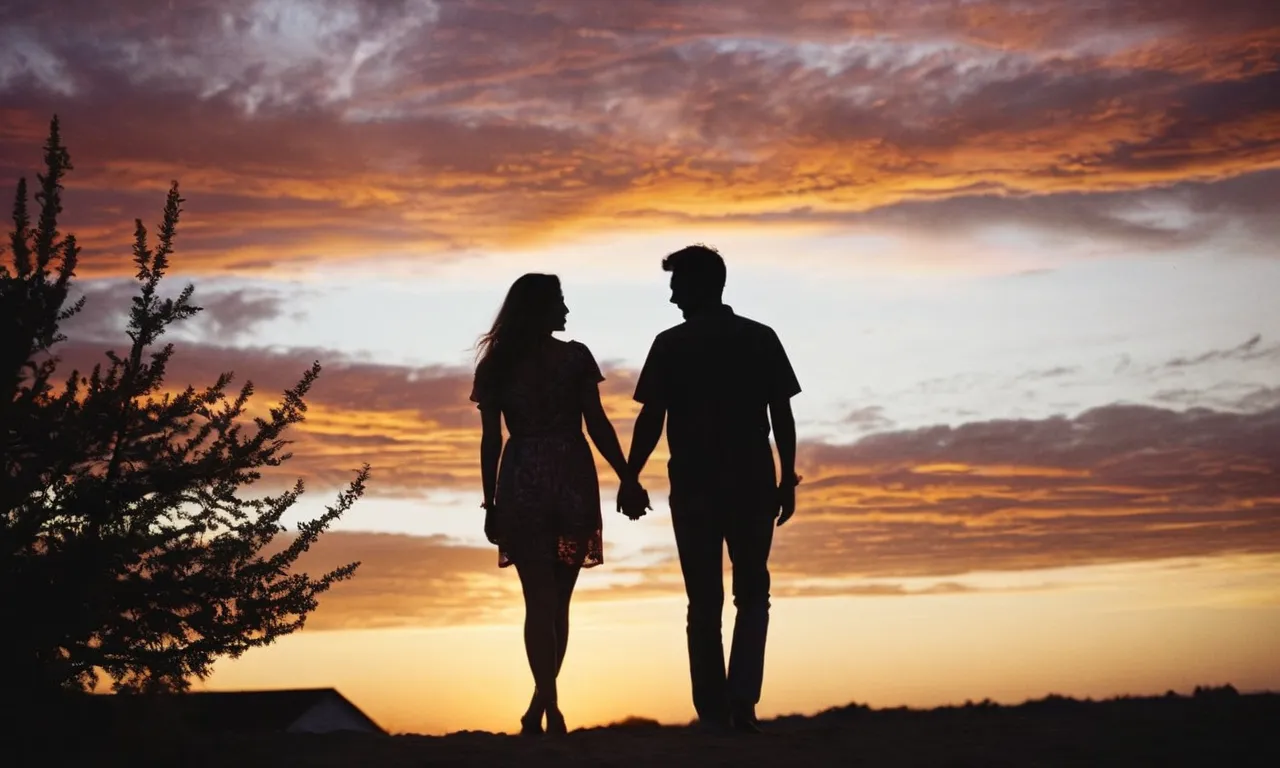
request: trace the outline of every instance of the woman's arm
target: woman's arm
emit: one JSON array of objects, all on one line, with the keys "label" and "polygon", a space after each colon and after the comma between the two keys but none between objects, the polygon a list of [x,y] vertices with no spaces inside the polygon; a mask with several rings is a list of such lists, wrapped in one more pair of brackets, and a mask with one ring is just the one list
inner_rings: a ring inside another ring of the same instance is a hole
[{"label": "woman's arm", "polygon": [[501,419],[501,412],[498,408],[490,407],[481,410],[482,422],[482,432],[480,454],[484,504],[487,508],[494,503],[497,473],[503,442]]},{"label": "woman's arm", "polygon": [[615,430],[604,411],[597,385],[584,388],[583,412],[588,434],[608,464],[613,468],[621,483],[625,485],[637,481],[637,475],[628,465],[623,453]]}]

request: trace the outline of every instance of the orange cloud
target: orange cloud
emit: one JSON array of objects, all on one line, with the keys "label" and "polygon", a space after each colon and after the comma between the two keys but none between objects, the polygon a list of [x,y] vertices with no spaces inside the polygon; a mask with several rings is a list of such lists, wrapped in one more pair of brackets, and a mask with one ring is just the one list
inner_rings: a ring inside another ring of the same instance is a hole
[{"label": "orange cloud", "polygon": [[811,481],[805,484],[794,528],[775,545],[781,559],[805,573],[826,572],[850,575],[945,576],[983,570],[1016,570],[1188,556],[1275,552],[1280,543],[1280,461],[1273,447],[1280,443],[1280,408],[1251,413],[1224,413],[1201,408],[1180,412],[1148,407],[1114,405],[1087,411],[1074,418],[983,422],[872,435],[848,446],[804,444],[800,457]]},{"label": "orange cloud", "polygon": [[[351,360],[342,354],[322,349],[275,350],[216,346],[194,342],[181,345],[169,364],[168,386],[179,392],[184,386],[212,383],[222,371],[234,372],[233,391],[248,380],[256,387],[246,416],[263,415],[285,389],[293,386],[314,360],[322,361],[323,371],[307,397],[306,420],[289,431],[291,460],[265,474],[265,482],[291,484],[299,476],[316,488],[340,488],[349,483],[352,470],[368,462],[375,480],[368,485],[370,495],[417,496],[433,490],[479,486],[480,416],[470,398],[472,371],[452,366],[412,367]],[[605,410],[624,442],[639,408],[631,399],[635,375],[632,371],[606,368],[601,395]],[[114,346],[108,341],[72,340],[55,348],[65,373],[75,367],[86,374],[96,362],[105,362],[104,350]],[[646,471],[646,483],[660,482],[665,471],[665,447],[656,452]],[[603,486],[610,487],[617,482],[612,470],[596,453],[598,472]],[[109,318],[89,317],[82,330],[108,325]],[[242,311],[244,302],[230,301],[224,311]]]}]

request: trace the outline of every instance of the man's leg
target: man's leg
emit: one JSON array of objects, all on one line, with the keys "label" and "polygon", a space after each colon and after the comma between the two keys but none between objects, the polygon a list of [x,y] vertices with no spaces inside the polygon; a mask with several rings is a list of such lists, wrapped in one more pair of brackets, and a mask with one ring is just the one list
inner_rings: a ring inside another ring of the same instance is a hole
[{"label": "man's leg", "polygon": [[730,511],[731,519],[726,522],[726,536],[733,574],[733,590],[736,613],[728,673],[728,692],[735,717],[754,721],[754,709],[761,692],[770,603],[770,576],[768,567],[775,517],[751,508]]},{"label": "man's leg", "polygon": [[712,725],[724,725],[727,719],[726,678],[721,629],[721,619],[724,598],[722,554],[724,537],[717,519],[702,499],[694,497],[672,502],[672,517],[679,557],[688,600],[687,633],[693,700],[700,722]]}]

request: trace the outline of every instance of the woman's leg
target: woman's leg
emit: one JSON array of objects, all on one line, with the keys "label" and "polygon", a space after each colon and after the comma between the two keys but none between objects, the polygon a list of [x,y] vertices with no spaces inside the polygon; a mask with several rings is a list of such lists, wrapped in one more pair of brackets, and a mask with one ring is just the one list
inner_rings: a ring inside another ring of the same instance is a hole
[{"label": "woman's leg", "polygon": [[[569,634],[569,620],[571,599],[581,567],[557,561],[553,567],[556,595],[555,627],[556,631],[556,669],[557,677],[564,660]],[[540,719],[545,707],[537,687],[536,686],[524,719],[530,722],[535,715]]]},{"label": "woman's leg", "polygon": [[557,597],[556,614],[557,660],[557,676],[563,663],[568,643],[569,631],[570,604],[580,570],[580,566],[557,563],[554,570]]},{"label": "woman's leg", "polygon": [[[559,717],[556,677],[558,666],[558,641],[556,635],[557,611],[557,587],[553,561],[530,560],[515,563],[521,582],[525,605],[524,639],[527,657],[536,687],[539,715],[544,711]],[[530,719],[536,709],[532,706],[525,716]]]}]

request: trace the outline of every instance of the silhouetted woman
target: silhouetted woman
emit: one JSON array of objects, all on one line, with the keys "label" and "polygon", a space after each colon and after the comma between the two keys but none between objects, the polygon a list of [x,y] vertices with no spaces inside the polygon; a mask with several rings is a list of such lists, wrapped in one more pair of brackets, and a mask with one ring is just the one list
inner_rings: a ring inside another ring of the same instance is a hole
[{"label": "silhouetted woman", "polygon": [[[564,329],[568,313],[557,276],[527,273],[513,283],[490,331],[482,337],[472,396],[482,414],[481,460],[486,536],[499,547],[499,567],[515,565],[521,582],[525,605],[524,643],[536,690],[521,723],[522,734],[540,733],[545,712],[547,733],[562,734],[567,730],[559,708],[556,681],[568,640],[570,599],[580,570],[603,562],[600,494],[594,460],[582,430],[583,420],[598,450],[619,476],[625,494],[643,493],[625,460],[615,432],[602,407],[598,384],[604,378],[590,351],[582,343],[559,341],[551,333]],[[510,436],[504,448],[501,423],[504,417]]]}]

